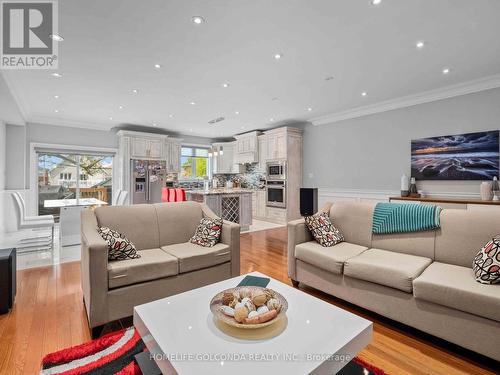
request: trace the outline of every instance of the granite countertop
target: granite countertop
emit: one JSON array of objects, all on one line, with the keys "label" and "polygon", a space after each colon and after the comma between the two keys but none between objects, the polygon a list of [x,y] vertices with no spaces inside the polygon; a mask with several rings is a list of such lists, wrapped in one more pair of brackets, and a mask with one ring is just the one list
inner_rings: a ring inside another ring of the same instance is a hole
[{"label": "granite countertop", "polygon": [[210,189],[207,191],[200,189],[187,190],[186,193],[189,194],[211,195],[232,194],[251,194],[255,191],[259,190],[259,189],[237,188],[231,188],[233,189],[225,188],[217,188],[215,189]]}]

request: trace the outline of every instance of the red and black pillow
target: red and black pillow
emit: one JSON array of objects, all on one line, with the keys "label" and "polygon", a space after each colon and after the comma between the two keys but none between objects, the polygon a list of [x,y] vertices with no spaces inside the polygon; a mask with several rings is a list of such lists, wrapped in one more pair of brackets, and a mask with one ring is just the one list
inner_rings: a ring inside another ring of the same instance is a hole
[{"label": "red and black pillow", "polygon": [[118,232],[107,227],[102,227],[98,229],[98,232],[101,236],[107,243],[108,247],[108,260],[112,261],[116,260],[135,259],[142,257],[137,252],[135,245],[124,235]]},{"label": "red and black pillow", "polygon": [[305,217],[305,222],[309,230],[315,239],[321,246],[326,247],[330,247],[344,241],[344,238],[340,231],[333,225],[330,219],[329,214],[325,212],[321,212],[314,215]]},{"label": "red and black pillow", "polygon": [[219,218],[202,218],[196,230],[194,236],[190,240],[190,242],[201,246],[208,247],[212,247],[219,242],[223,223],[223,220]]},{"label": "red and black pillow", "polygon": [[473,268],[475,280],[483,284],[493,284],[500,283],[500,235],[497,235],[483,246],[474,259],[473,264]]}]

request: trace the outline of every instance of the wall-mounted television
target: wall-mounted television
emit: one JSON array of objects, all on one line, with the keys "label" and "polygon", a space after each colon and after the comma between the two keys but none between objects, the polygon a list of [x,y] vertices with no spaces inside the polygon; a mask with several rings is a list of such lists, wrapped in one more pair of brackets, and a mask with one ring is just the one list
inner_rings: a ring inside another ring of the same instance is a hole
[{"label": "wall-mounted television", "polygon": [[411,175],[418,180],[490,180],[499,175],[499,131],[480,132],[418,139],[411,141]]}]

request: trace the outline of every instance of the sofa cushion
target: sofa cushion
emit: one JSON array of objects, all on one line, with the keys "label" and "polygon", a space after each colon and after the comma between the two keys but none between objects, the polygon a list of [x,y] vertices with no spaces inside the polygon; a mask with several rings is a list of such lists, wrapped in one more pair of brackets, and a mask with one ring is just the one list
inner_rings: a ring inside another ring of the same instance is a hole
[{"label": "sofa cushion", "polygon": [[326,248],[322,246],[315,241],[310,241],[297,245],[295,248],[295,257],[302,261],[336,274],[342,274],[345,261],[360,254],[368,248],[366,247],[346,242],[339,243],[332,247]]},{"label": "sofa cushion", "polygon": [[203,212],[199,203],[191,201],[181,202],[159,203],[154,205],[158,219],[159,233],[160,243],[159,247],[180,243],[188,242],[195,231],[203,216]]},{"label": "sofa cushion", "polygon": [[177,244],[162,247],[161,249],[167,253],[178,258],[179,264],[179,273],[184,273],[208,267],[227,262],[231,260],[231,255],[229,246],[223,243],[219,243],[209,248],[194,244],[189,242]]},{"label": "sofa cushion", "polygon": [[471,268],[436,262],[434,262],[418,277],[413,282],[415,298],[424,300],[456,309],[486,318],[492,319],[496,321],[500,321],[500,285],[486,285],[476,282]]},{"label": "sofa cushion", "polygon": [[371,247],[372,235],[372,221],[375,203],[345,202],[335,203],[330,207],[330,216],[333,222],[343,235],[345,241],[363,246]]},{"label": "sofa cushion", "polygon": [[124,235],[118,232],[107,227],[102,227],[97,230],[100,235],[106,242],[108,246],[108,260],[112,261],[117,260],[133,259],[140,258],[140,254],[138,254],[135,245]]},{"label": "sofa cushion", "polygon": [[473,270],[476,281],[485,284],[495,284],[500,283],[500,235],[497,235],[483,246],[476,256],[473,262]]},{"label": "sofa cushion", "polygon": [[330,247],[344,241],[344,238],[338,229],[332,223],[328,213],[324,212],[321,212],[314,215],[304,217],[305,222],[309,230],[315,239],[321,246],[326,247]]},{"label": "sofa cushion", "polygon": [[112,261],[108,262],[108,285],[110,289],[162,278],[178,274],[178,262],[177,258],[165,252],[158,248],[137,251],[141,257],[137,259],[130,259],[118,261]]},{"label": "sofa cushion", "polygon": [[422,273],[425,268],[431,264],[432,260],[428,258],[378,249],[369,249],[360,255],[346,261],[344,268],[344,274],[347,276],[380,284],[401,290],[410,293],[412,292],[412,283],[414,279]]},{"label": "sofa cushion", "polygon": [[113,229],[124,235],[131,241],[132,241],[138,250],[160,248],[158,221],[156,211],[153,205],[147,204],[138,204],[127,206],[114,206],[98,207],[94,210],[98,223],[98,227],[108,227]]},{"label": "sofa cushion", "polygon": [[193,236],[191,237],[190,242],[204,247],[212,247],[217,244],[220,240],[221,233],[223,222],[222,218],[202,218]]}]

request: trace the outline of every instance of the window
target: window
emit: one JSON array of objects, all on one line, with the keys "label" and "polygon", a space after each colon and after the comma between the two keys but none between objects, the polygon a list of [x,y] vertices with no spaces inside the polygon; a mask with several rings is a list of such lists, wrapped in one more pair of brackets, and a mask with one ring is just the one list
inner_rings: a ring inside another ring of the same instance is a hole
[{"label": "window", "polygon": [[208,154],[209,148],[186,147],[181,147],[181,179],[201,179],[208,175]]}]

